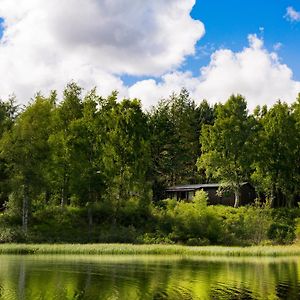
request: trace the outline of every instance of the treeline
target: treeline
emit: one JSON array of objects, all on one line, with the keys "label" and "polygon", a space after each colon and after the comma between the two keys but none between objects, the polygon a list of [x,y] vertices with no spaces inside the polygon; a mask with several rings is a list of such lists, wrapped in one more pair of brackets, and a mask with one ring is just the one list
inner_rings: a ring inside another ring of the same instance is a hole
[{"label": "treeline", "polygon": [[235,206],[239,206],[240,198],[239,193],[241,182],[248,181],[253,183],[259,195],[267,200],[271,207],[294,206],[298,201],[300,193],[300,168],[300,93],[298,99],[291,106],[284,102],[278,101],[269,109],[265,106],[255,108],[253,114],[248,113],[246,100],[241,96],[233,96],[224,104],[216,104],[215,109],[215,123],[211,126],[203,125],[200,137],[202,154],[197,163],[199,169],[204,169],[208,178],[219,180],[225,189],[228,188],[234,191],[236,197]]},{"label": "treeline", "polygon": [[265,106],[256,108],[252,114],[248,113],[246,100],[241,96],[233,96],[224,104],[209,105],[205,100],[197,104],[190,98],[188,91],[184,89],[178,94],[172,94],[169,98],[162,100],[148,112],[144,112],[138,99],[125,99],[118,101],[116,91],[106,98],[98,95],[95,89],[84,94],[82,89],[76,83],[71,83],[66,87],[61,100],[54,91],[47,97],[37,94],[28,105],[22,108],[16,105],[14,99],[0,102],[0,125],[1,129],[0,152],[0,205],[8,212],[20,219],[25,232],[32,213],[48,207],[59,206],[85,207],[88,212],[89,225],[93,224],[93,206],[98,205],[106,206],[110,211],[111,224],[118,224],[125,210],[137,214],[140,219],[147,220],[150,207],[166,197],[164,191],[167,186],[187,183],[210,182],[221,182],[223,191],[229,189],[235,192],[237,207],[239,204],[239,188],[242,182],[248,181],[252,182],[261,196],[269,201],[271,206],[294,206],[300,193],[300,163],[300,97],[292,106],[279,101],[269,109]]},{"label": "treeline", "polygon": [[113,221],[117,221],[120,207],[132,202],[145,212],[153,199],[157,200],[164,197],[164,190],[166,186],[178,183],[198,181],[199,177],[195,164],[200,152],[199,135],[201,124],[213,122],[213,110],[205,101],[198,107],[190,98],[186,90],[163,101],[149,113],[143,112],[140,101],[136,99],[117,101],[117,92],[113,92],[109,97],[105,98],[98,95],[95,89],[83,95],[82,90],[77,84],[71,83],[66,88],[63,94],[63,98],[59,101],[54,91],[48,98],[39,94],[25,107],[21,109],[15,105],[14,101],[1,102],[1,140],[0,144],[1,166],[1,204],[8,208],[22,210],[23,225],[26,229],[30,212],[36,208],[49,205],[69,205],[83,207],[99,202],[106,202],[114,208]]}]

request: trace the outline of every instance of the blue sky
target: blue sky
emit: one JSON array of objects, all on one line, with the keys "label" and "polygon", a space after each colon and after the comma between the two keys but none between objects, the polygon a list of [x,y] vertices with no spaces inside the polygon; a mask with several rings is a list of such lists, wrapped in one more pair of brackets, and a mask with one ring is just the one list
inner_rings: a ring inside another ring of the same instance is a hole
[{"label": "blue sky", "polygon": [[[202,21],[205,26],[205,34],[196,44],[196,55],[187,56],[184,63],[179,68],[180,71],[191,71],[195,77],[200,75],[200,68],[208,65],[210,61],[210,57],[216,50],[224,48],[237,52],[242,51],[248,44],[247,38],[249,34],[255,34],[264,41],[264,47],[270,52],[275,51],[278,55],[279,61],[289,67],[293,73],[293,79],[299,81],[300,79],[300,21],[290,21],[287,16],[287,8],[292,7],[298,12],[300,12],[300,0],[269,0],[265,1],[255,0],[249,1],[233,0],[223,1],[197,0],[190,14],[193,19]],[[140,80],[147,78],[143,76],[139,77],[125,75],[121,77],[126,83],[130,85]],[[155,79],[160,83],[160,78]]]},{"label": "blue sky", "polygon": [[[208,46],[204,49],[218,48],[223,47],[238,51],[247,45],[247,35],[251,33],[255,33],[264,38],[265,45],[268,50],[272,51],[275,44],[280,43],[283,45],[278,52],[282,62],[288,65],[293,71],[295,80],[300,80],[300,22],[288,22],[285,17],[287,7],[293,6],[295,10],[300,11],[300,0],[268,0],[264,1],[260,0],[243,1],[239,0],[216,1],[206,0],[198,0],[195,5],[191,13],[192,18],[201,20],[205,25],[206,31],[205,35],[197,44],[197,48]],[[208,55],[197,61],[192,58],[188,59],[188,63],[186,67],[196,72],[201,65],[207,64],[209,60]]]},{"label": "blue sky", "polygon": [[120,97],[140,98],[146,108],[184,87],[190,91],[191,97],[197,101],[206,99],[212,103],[225,101],[232,93],[245,95],[251,109],[257,105],[267,104],[271,105],[279,99],[292,103],[300,91],[300,0],[245,1],[239,0],[158,0],[152,1],[130,0],[107,1],[97,0],[12,0],[6,1],[0,0],[0,98],[5,98],[14,93],[20,103],[27,103],[38,90],[45,94],[55,88],[60,94],[68,82],[74,80],[87,90],[95,86],[103,96],[108,95],[113,90],[118,90]]}]

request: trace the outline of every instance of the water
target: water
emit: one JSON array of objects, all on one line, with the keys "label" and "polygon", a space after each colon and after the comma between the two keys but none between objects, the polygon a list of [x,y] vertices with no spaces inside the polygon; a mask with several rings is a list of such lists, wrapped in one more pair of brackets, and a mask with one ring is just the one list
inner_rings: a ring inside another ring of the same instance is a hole
[{"label": "water", "polygon": [[300,258],[192,258],[173,256],[169,257],[163,256],[68,256],[7,256],[1,255],[0,260],[0,299],[8,300],[13,299],[56,299],[60,300],[69,299],[107,299],[111,300],[116,299],[128,300],[141,299],[245,299],[300,299]]}]

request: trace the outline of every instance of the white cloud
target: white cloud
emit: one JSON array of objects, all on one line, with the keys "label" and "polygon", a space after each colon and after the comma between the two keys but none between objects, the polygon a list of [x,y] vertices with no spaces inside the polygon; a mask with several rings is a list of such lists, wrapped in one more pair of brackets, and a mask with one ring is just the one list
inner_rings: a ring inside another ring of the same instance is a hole
[{"label": "white cloud", "polygon": [[99,0],[0,0],[0,17],[4,18],[4,34],[0,42],[0,96],[5,97],[14,91],[23,103],[37,90],[62,89],[67,82],[74,79],[87,88],[97,84],[101,92],[108,92],[114,89],[120,90],[121,94],[126,94],[127,90],[120,78],[121,74],[158,76],[166,72],[176,69],[184,60],[187,55],[193,55],[195,51],[195,45],[205,32],[202,22],[191,19],[190,12],[196,0],[156,0],[152,1],[132,0],[121,0],[117,1]]},{"label": "white cloud", "polygon": [[[246,96],[252,108],[258,104],[272,104],[279,98],[288,101],[293,101],[300,90],[300,83],[293,80],[291,70],[281,62],[277,54],[266,50],[261,39],[254,35],[249,35],[249,46],[239,52],[223,49],[214,52],[208,65],[200,69],[200,75],[195,77],[188,71],[182,72],[178,71],[178,66],[182,65],[186,56],[195,54],[196,43],[205,32],[202,22],[191,19],[190,12],[196,0],[155,0],[151,1],[135,0],[121,0],[117,1],[101,0],[0,0],[0,17],[4,18],[4,34],[0,41],[0,97],[5,98],[14,91],[20,101],[26,103],[35,92],[40,90],[46,93],[51,89],[62,90],[66,83],[73,79],[87,89],[97,85],[100,94],[105,95],[116,89],[120,91],[120,96],[140,97],[145,107],[155,104],[161,97],[168,97],[173,91],[178,92],[183,86],[189,90],[194,99],[199,100],[205,98],[212,102],[224,101],[233,93],[240,93]],[[128,88],[120,78],[125,74],[137,76],[144,75],[155,79],[142,80]]]},{"label": "white cloud", "polygon": [[161,82],[157,83],[153,80],[147,80],[139,82],[132,86],[129,90],[131,97],[139,97],[143,99],[145,104],[149,106],[154,103],[155,99],[166,97],[172,92],[179,92],[182,87],[186,87],[191,92],[191,96],[197,100],[207,99],[213,103],[219,101],[223,102],[227,100],[232,93],[245,95],[251,110],[257,105],[267,104],[271,105],[279,99],[289,102],[295,101],[297,95],[300,91],[300,82],[292,80],[292,72],[287,65],[281,63],[277,54],[273,52],[268,52],[264,47],[263,40],[254,35],[248,35],[249,46],[236,53],[228,49],[222,49],[213,53],[209,65],[200,69],[200,76],[194,78],[190,72],[174,72],[164,75]]},{"label": "white cloud", "polygon": [[299,22],[300,20],[300,12],[296,11],[293,7],[287,7],[286,12],[285,18],[289,21],[292,22]]}]

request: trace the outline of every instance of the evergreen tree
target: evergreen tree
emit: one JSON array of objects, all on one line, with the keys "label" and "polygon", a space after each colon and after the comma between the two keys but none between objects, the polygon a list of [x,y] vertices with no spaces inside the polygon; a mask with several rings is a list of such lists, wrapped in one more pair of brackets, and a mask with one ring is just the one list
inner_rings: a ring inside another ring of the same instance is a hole
[{"label": "evergreen tree", "polygon": [[213,122],[214,114],[213,110],[205,100],[197,107],[194,101],[190,99],[188,91],[183,88],[179,95],[173,94],[169,99],[163,100],[151,111],[150,116],[151,132],[152,130],[151,141],[152,165],[154,199],[157,200],[164,197],[164,189],[168,186],[187,183],[194,183],[200,180],[199,174],[197,173],[196,162],[200,154],[199,135],[202,125]]}]

